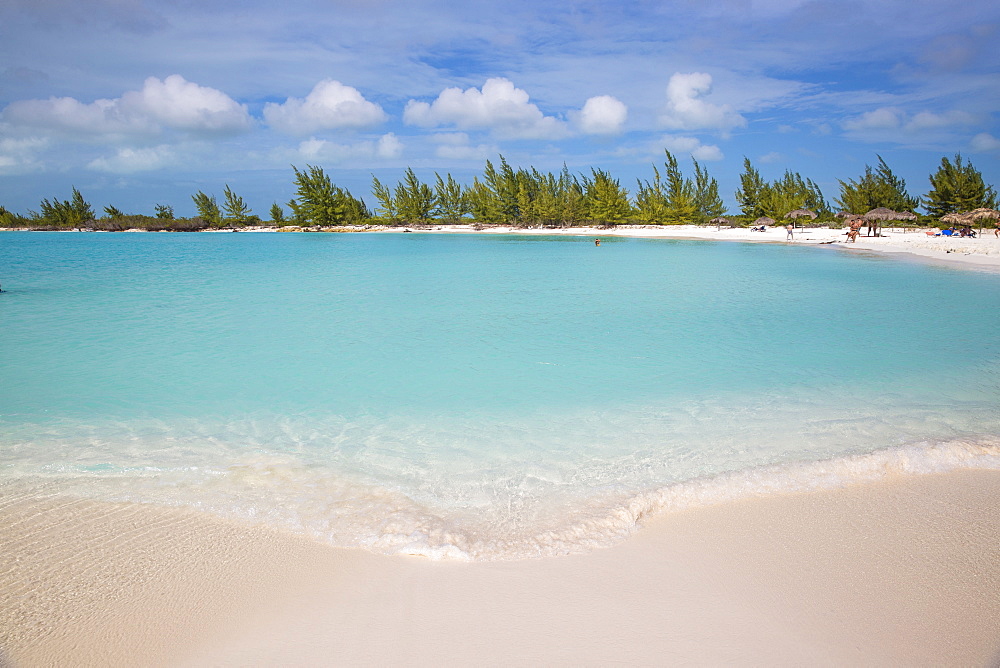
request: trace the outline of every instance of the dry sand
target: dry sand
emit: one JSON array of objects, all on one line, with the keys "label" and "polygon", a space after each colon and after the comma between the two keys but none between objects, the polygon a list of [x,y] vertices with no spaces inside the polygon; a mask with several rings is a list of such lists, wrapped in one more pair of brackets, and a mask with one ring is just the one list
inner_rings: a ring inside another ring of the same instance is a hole
[{"label": "dry sand", "polygon": [[499,563],[436,562],[332,548],[267,529],[239,526],[184,510],[54,499],[8,498],[0,514],[0,639],[8,665],[140,666],[488,665],[894,665],[959,666],[996,665],[1000,652],[1000,471],[964,471],[884,480],[837,490],[758,498],[659,517],[623,545],[579,556]]}]

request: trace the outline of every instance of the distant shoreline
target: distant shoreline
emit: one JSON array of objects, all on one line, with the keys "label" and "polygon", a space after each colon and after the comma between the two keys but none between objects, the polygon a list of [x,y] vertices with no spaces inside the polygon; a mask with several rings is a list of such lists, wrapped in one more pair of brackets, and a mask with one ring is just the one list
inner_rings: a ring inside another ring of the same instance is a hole
[{"label": "distant shoreline", "polygon": [[[993,234],[991,228],[985,228],[981,236],[969,238],[929,236],[922,228],[884,227],[880,237],[859,236],[856,242],[848,242],[845,227],[796,228],[790,242],[784,227],[776,226],[761,232],[754,232],[749,228],[737,228],[690,225],[624,225],[607,228],[591,227],[523,227],[436,224],[416,226],[400,226],[280,227],[260,226],[229,229],[200,230],[209,233],[357,233],[480,234],[513,234],[539,236],[621,237],[636,238],[787,243],[799,245],[828,245],[845,250],[899,254],[965,268],[1000,272],[1000,239]],[[148,230],[130,229],[113,232],[95,231],[95,233],[144,233]],[[34,231],[21,228],[0,228],[0,232],[11,231]],[[81,232],[86,230],[59,230],[59,232]]]}]

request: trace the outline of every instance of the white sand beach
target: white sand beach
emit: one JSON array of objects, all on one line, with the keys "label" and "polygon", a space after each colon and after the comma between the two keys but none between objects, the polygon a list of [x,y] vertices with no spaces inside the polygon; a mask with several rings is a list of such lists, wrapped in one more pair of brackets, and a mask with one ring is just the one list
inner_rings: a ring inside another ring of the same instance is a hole
[{"label": "white sand beach", "polygon": [[437,226],[418,227],[394,227],[377,229],[384,232],[461,233],[474,233],[583,236],[596,238],[617,236],[647,238],[690,239],[772,243],[790,243],[810,245],[827,245],[850,251],[874,251],[893,254],[906,253],[916,257],[949,263],[960,263],[967,267],[994,270],[1000,268],[1000,237],[995,236],[992,227],[984,228],[975,238],[968,238],[928,235],[924,229],[886,227],[880,230],[880,236],[866,236],[867,229],[862,227],[862,234],[853,242],[848,240],[846,227],[795,228],[790,242],[785,227],[771,227],[762,232],[754,232],[747,228],[716,227],[695,225],[641,226],[542,228],[493,227],[477,229],[467,225]]},{"label": "white sand beach", "polygon": [[2,563],[0,570],[0,664],[16,666],[505,665],[996,665],[1000,648],[1000,471],[962,471],[911,477],[898,476],[836,490],[769,496],[658,517],[626,544],[580,556],[497,563],[436,562],[414,557],[389,557],[329,547],[267,529],[239,526],[189,511],[55,499],[6,499],[0,514]]},{"label": "white sand beach", "polygon": [[[611,228],[585,227],[522,227],[455,225],[427,225],[406,227],[372,226],[328,228],[311,228],[311,231],[330,232],[484,234],[562,235],[592,237],[625,237],[708,240],[817,245],[828,245],[847,250],[910,254],[916,257],[950,263],[961,263],[967,267],[994,270],[1000,267],[1000,238],[995,235],[992,227],[985,227],[973,238],[930,236],[925,229],[887,227],[882,229],[879,236],[869,236],[863,233],[853,243],[847,239],[847,229],[843,227],[796,228],[790,242],[784,227],[771,227],[763,232],[753,232],[748,228],[702,226],[698,225],[624,225]],[[296,232],[303,228],[288,226],[283,228],[265,227],[249,227],[238,229],[242,233]],[[228,233],[232,230],[206,230],[205,233]],[[0,227],[0,232],[22,230]],[[124,230],[139,233],[144,230]]]}]

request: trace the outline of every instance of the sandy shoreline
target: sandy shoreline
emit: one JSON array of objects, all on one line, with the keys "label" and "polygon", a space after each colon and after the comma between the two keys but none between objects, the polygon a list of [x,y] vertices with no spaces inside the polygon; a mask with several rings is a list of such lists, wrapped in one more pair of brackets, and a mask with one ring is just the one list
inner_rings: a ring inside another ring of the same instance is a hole
[{"label": "sandy shoreline", "polygon": [[981,470],[889,478],[836,490],[779,495],[659,516],[625,544],[579,556],[499,563],[436,562],[327,547],[270,529],[242,527],[190,511],[61,499],[5,498],[0,509],[0,648],[0,665],[186,665],[593,665],[615,663],[634,665],[993,665],[1000,652],[1000,471]]},{"label": "sandy shoreline", "polygon": [[982,235],[972,238],[929,236],[922,230],[917,231],[888,227],[883,229],[880,236],[859,236],[855,242],[848,241],[846,228],[796,228],[790,242],[784,227],[772,227],[763,232],[753,232],[747,228],[715,228],[710,226],[678,225],[674,226],[621,226],[613,228],[516,228],[500,227],[477,230],[469,226],[430,226],[426,228],[385,228],[384,232],[401,232],[405,230],[428,233],[473,233],[583,236],[596,238],[617,236],[639,238],[685,239],[771,243],[792,243],[800,245],[822,245],[850,251],[863,251],[898,254],[903,253],[917,258],[1000,272],[1000,238],[996,237],[991,229],[984,229]]},{"label": "sandy shoreline", "polygon": [[[845,228],[799,228],[795,230],[793,240],[788,242],[784,227],[772,227],[763,232],[753,232],[748,228],[720,228],[693,225],[649,226],[619,226],[612,228],[580,227],[558,228],[474,227],[470,225],[429,225],[417,227],[379,227],[369,226],[314,229],[321,232],[473,234],[566,235],[598,238],[619,237],[682,239],[775,243],[793,243],[801,245],[822,245],[852,251],[864,251],[895,254],[908,254],[915,258],[990,271],[1000,271],[1000,238],[995,236],[992,228],[984,228],[981,235],[974,238],[928,236],[924,230],[888,227],[882,229],[882,236],[859,236],[856,242],[848,242]],[[252,232],[283,233],[300,231],[300,228],[253,227],[239,229],[240,233]],[[0,232],[24,230],[0,228]],[[222,233],[230,230],[215,230],[208,233]]]}]

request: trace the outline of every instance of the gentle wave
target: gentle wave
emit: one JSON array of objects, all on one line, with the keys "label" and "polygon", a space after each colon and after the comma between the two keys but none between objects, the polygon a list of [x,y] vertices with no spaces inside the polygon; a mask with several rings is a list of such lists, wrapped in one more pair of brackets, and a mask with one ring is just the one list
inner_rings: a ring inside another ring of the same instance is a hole
[{"label": "gentle wave", "polygon": [[479,499],[461,506],[443,509],[401,491],[352,481],[323,468],[305,466],[293,459],[270,455],[197,476],[197,485],[189,481],[179,486],[164,485],[162,477],[181,473],[158,470],[135,470],[106,477],[101,488],[53,473],[47,478],[22,479],[4,484],[6,496],[16,483],[19,493],[75,495],[104,500],[188,507],[244,523],[260,523],[297,533],[337,547],[358,547],[389,555],[417,555],[437,560],[497,561],[576,554],[615,545],[629,538],[646,519],[662,514],[756,497],[833,489],[905,475],[923,475],[963,469],[1000,470],[1000,439],[982,438],[907,445],[826,460],[758,467],[694,479],[636,492],[619,489],[589,490],[587,496],[569,493],[543,500],[519,497],[514,481],[507,498]]}]

